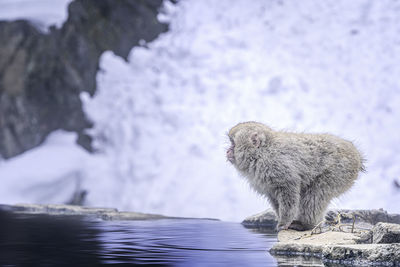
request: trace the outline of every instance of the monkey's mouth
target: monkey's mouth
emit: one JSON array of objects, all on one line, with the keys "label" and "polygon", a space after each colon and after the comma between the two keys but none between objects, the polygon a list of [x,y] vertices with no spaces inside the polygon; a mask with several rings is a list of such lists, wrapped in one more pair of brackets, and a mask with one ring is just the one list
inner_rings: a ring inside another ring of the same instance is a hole
[{"label": "monkey's mouth", "polygon": [[233,163],[235,162],[234,151],[234,146],[232,146],[227,150],[226,154],[228,162],[229,160],[232,164]]}]

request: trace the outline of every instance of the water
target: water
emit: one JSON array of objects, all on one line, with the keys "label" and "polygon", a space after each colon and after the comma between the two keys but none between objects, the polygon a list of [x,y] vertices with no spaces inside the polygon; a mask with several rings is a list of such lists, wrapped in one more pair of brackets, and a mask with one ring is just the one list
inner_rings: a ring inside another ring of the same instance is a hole
[{"label": "water", "polygon": [[38,266],[77,266],[81,265],[90,266],[102,264],[147,264],[164,266],[295,266],[303,260],[296,259],[274,258],[268,251],[276,240],[276,234],[268,231],[246,229],[241,224],[226,222],[206,220],[164,220],[142,221],[100,221],[77,216],[57,216],[12,214],[0,212],[0,266],[11,266],[29,265]]}]

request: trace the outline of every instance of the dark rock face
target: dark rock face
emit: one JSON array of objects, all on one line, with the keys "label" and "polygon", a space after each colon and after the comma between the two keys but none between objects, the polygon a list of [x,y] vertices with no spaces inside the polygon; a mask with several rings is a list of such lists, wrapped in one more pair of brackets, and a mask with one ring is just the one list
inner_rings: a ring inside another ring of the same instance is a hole
[{"label": "dark rock face", "polygon": [[376,224],[373,229],[373,242],[376,243],[400,243],[400,224],[384,223],[379,222],[381,223]]},{"label": "dark rock face", "polygon": [[167,26],[157,21],[158,10],[162,4],[162,0],[76,0],[70,4],[68,11],[69,17],[61,29],[51,29],[51,33],[45,34],[41,33],[26,21],[0,22],[0,81],[0,157],[7,158],[17,155],[42,143],[49,133],[58,129],[77,132],[79,136],[78,143],[89,150],[91,138],[84,134],[84,130],[91,127],[91,123],[85,116],[79,96],[81,92],[85,91],[93,95],[96,89],[96,75],[99,63],[99,58],[104,51],[109,50],[126,59],[131,48],[138,44],[140,40],[150,41],[154,39],[161,33],[167,30]]}]

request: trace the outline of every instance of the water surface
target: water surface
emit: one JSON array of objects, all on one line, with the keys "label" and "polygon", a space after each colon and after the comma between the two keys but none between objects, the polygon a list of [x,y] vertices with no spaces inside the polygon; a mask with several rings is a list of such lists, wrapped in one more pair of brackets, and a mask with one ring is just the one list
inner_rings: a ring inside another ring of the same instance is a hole
[{"label": "water surface", "polygon": [[0,265],[10,265],[59,266],[63,265],[68,266],[110,264],[146,264],[166,266],[296,266],[299,261],[287,261],[280,259],[279,262],[267,252],[276,241],[276,234],[268,231],[247,229],[238,223],[225,222],[208,220],[163,220],[141,221],[102,221],[76,216],[57,216],[13,214],[0,212]]}]

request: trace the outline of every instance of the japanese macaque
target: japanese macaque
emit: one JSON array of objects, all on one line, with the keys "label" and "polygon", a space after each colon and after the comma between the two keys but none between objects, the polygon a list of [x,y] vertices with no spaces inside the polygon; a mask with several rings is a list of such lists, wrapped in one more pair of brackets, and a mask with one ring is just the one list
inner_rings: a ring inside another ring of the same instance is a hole
[{"label": "japanese macaque", "polygon": [[354,183],[360,171],[364,171],[363,159],[360,153],[352,143],[330,134],[314,134],[292,133],[273,130],[264,124],[255,122],[246,122],[235,125],[228,133],[231,145],[227,152],[227,158],[248,181],[252,188],[260,194],[267,197],[277,216],[278,221],[277,230],[287,229],[302,230],[310,229],[323,220],[324,213],[331,199],[337,197],[347,191]]}]

